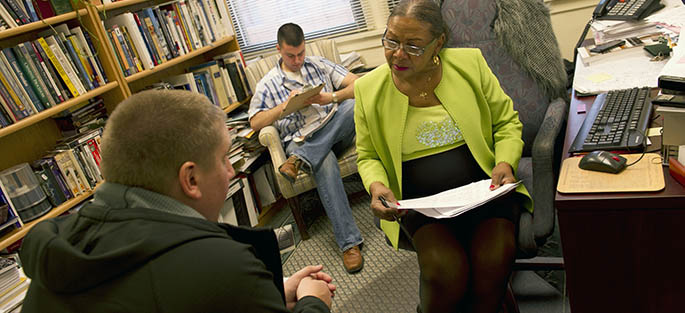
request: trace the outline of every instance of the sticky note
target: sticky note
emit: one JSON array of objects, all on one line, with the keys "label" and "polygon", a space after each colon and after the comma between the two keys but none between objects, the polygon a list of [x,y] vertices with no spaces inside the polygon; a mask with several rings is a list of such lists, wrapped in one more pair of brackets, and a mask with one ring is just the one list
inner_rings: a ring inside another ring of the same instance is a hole
[{"label": "sticky note", "polygon": [[661,135],[662,127],[655,127],[653,128],[649,128],[647,131],[647,135],[648,137],[655,136],[659,136]]},{"label": "sticky note", "polygon": [[598,74],[594,74],[587,77],[587,79],[595,83],[597,83],[609,80],[613,78],[611,75],[604,73],[596,73]]}]

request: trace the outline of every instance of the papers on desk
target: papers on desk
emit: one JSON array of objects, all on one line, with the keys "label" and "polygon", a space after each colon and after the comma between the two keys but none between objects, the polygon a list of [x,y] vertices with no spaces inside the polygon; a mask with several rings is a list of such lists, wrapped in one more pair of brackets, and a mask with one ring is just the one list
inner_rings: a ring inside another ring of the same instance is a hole
[{"label": "papers on desk", "polygon": [[506,184],[501,186],[495,190],[490,191],[491,180],[490,178],[439,193],[431,196],[412,199],[400,200],[398,209],[413,209],[427,216],[440,219],[443,218],[450,218],[459,215],[501,196],[516,188],[521,183]]},{"label": "papers on desk", "polygon": [[658,79],[659,74],[668,60],[654,61],[650,61],[650,58],[639,54],[629,54],[622,58],[614,59],[607,59],[589,66],[584,65],[579,55],[576,63],[574,76],[573,87],[579,95],[593,95],[617,89],[623,89],[637,87],[657,87]]}]

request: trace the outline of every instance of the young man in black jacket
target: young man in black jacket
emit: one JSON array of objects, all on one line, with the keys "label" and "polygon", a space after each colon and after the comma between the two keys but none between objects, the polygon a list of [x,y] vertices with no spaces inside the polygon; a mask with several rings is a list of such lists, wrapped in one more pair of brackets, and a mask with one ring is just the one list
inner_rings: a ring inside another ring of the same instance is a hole
[{"label": "young man in black jacket", "polygon": [[322,266],[308,266],[293,275],[284,282],[276,238],[273,231],[235,227],[217,222],[234,171],[228,159],[230,141],[223,112],[201,95],[184,91],[157,90],[138,93],[119,104],[107,123],[101,145],[101,170],[106,181],[97,188],[93,201],[85,205],[78,213],[41,222],[30,231],[24,240],[20,254],[26,273],[32,280],[21,312],[289,312],[329,312],[334,289],[330,276],[321,272]]}]

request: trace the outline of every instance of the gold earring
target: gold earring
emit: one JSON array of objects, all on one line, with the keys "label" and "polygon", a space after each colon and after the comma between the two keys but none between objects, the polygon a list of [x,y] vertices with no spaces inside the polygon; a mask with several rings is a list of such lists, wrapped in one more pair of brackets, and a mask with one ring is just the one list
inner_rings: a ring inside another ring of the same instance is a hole
[{"label": "gold earring", "polygon": [[439,65],[440,63],[440,58],[436,55],[435,54],[433,58],[433,62],[435,65]]}]

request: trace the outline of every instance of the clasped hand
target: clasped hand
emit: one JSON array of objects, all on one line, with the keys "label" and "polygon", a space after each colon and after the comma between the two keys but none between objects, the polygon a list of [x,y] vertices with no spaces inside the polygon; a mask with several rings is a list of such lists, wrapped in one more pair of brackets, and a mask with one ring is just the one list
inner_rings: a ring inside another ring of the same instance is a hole
[{"label": "clasped hand", "polygon": [[284,288],[287,308],[292,311],[298,300],[307,296],[314,296],[320,299],[330,308],[332,304],[332,298],[336,289],[335,285],[331,284],[332,280],[331,276],[321,271],[324,267],[321,265],[310,265],[293,274],[284,283]]}]

